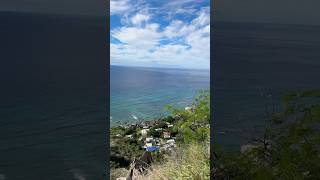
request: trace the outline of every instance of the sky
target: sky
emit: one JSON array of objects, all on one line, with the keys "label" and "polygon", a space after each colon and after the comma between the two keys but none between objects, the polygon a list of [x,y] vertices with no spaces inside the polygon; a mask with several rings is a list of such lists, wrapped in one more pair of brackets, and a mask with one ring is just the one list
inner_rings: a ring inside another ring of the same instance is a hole
[{"label": "sky", "polygon": [[210,65],[210,0],[178,0],[174,1],[170,0],[110,0],[110,55],[111,65],[136,66],[153,67],[176,68],[201,69],[209,69]]}]

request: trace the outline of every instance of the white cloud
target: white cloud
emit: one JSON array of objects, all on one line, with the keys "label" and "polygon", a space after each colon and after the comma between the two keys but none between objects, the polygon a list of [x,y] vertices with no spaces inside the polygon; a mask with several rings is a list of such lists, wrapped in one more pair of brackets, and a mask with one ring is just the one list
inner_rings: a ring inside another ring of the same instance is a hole
[{"label": "white cloud", "polygon": [[159,25],[154,23],[155,24],[150,24],[143,28],[141,27],[123,27],[119,29],[113,30],[111,31],[111,35],[116,38],[123,43],[128,44],[136,48],[150,48],[155,46],[159,43],[161,36],[161,34],[157,32]]},{"label": "white cloud", "polygon": [[193,3],[196,1],[194,0],[175,0],[177,1],[172,1],[168,3],[167,2],[165,6],[166,8],[170,7],[177,8],[177,7],[181,7],[186,4],[189,3]]},{"label": "white cloud", "polygon": [[177,20],[175,20],[171,22],[169,26],[166,27],[164,32],[165,36],[167,36],[169,38],[173,38],[181,36],[183,36],[182,32],[184,31],[185,27],[185,25],[183,21]]},{"label": "white cloud", "polygon": [[129,0],[110,0],[110,14],[113,15],[118,14],[122,14],[129,10],[130,10],[131,7],[130,2]]},{"label": "white cloud", "polygon": [[203,26],[209,24],[210,22],[210,9],[208,8],[203,8],[197,13],[198,15],[198,17],[193,20],[191,24],[192,24],[199,27],[199,26]]},{"label": "white cloud", "polygon": [[169,38],[180,37],[185,36],[191,33],[196,30],[208,25],[210,25],[210,13],[208,8],[202,8],[197,14],[198,16],[192,20],[190,24],[184,23],[183,21],[179,20],[173,20],[170,24],[170,25],[165,28],[165,35]]},{"label": "white cloud", "polygon": [[146,14],[139,13],[137,14],[131,18],[131,22],[135,25],[141,25],[141,23],[146,22],[150,19],[150,16]]},{"label": "white cloud", "polygon": [[194,14],[197,10],[194,8],[179,8],[181,9],[176,9],[175,13],[178,14]]},{"label": "white cloud", "polygon": [[[153,22],[151,17],[157,16],[155,14],[151,14],[146,10],[142,11],[138,11],[134,14],[131,14],[130,23],[120,28],[111,30],[111,36],[122,42],[123,43],[111,43],[111,64],[126,65],[159,66],[167,67],[170,66],[176,66],[190,68],[209,68],[210,64],[210,12],[209,8],[203,8],[196,11],[196,17],[189,21],[189,22],[176,19],[172,20],[167,27]],[[183,3],[187,3],[192,1],[185,0]]]}]

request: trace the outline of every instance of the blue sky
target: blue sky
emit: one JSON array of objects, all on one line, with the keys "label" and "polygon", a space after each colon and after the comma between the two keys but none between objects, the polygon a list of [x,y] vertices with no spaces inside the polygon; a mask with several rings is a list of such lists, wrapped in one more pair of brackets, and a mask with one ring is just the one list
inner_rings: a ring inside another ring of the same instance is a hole
[{"label": "blue sky", "polygon": [[210,63],[210,0],[110,0],[110,37],[111,65],[137,66],[158,67],[187,68],[198,69],[209,69]]}]

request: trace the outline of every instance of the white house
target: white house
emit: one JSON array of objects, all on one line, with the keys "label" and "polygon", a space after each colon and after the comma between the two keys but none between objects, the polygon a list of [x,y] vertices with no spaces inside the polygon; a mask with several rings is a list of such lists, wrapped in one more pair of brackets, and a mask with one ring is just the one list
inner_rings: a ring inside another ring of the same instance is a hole
[{"label": "white house", "polygon": [[169,139],[168,141],[167,139],[167,144],[174,144],[175,142],[175,140],[173,139]]},{"label": "white house", "polygon": [[154,145],[151,143],[146,143],[145,145],[146,147],[150,147]]},{"label": "white house", "polygon": [[146,136],[149,130],[150,129],[142,129],[141,131],[141,135],[144,136]]},{"label": "white house", "polygon": [[165,139],[169,139],[171,136],[170,132],[163,132],[163,136]]},{"label": "white house", "polygon": [[133,136],[134,135],[126,135],[126,137],[131,139]]},{"label": "white house", "polygon": [[150,142],[154,140],[153,137],[147,137],[146,140],[146,142]]},{"label": "white house", "polygon": [[185,107],[185,111],[192,111],[192,107]]}]

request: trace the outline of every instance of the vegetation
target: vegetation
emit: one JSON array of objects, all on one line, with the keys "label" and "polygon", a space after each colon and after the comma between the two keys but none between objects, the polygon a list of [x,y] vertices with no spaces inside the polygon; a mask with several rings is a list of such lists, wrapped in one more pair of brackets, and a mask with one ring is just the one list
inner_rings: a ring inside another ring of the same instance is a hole
[{"label": "vegetation", "polygon": [[119,177],[126,177],[129,171],[125,168],[115,168],[117,169],[112,169],[110,173],[110,179],[113,180],[117,179]]},{"label": "vegetation", "polygon": [[179,116],[181,121],[178,121],[173,129],[174,131],[178,132],[179,136],[178,135],[179,140],[185,143],[198,142],[198,141],[202,142],[210,138],[210,130],[209,126],[210,122],[210,95],[209,91],[201,91],[196,97],[193,102],[190,110],[180,109],[175,109],[171,106],[165,107],[171,112],[172,116]]},{"label": "vegetation", "polygon": [[[111,128],[110,136],[111,136],[110,144],[110,148],[111,154],[110,153],[111,159],[110,157],[111,168],[123,168],[129,166],[130,162],[133,157],[137,157],[141,156],[143,152],[144,151],[140,149],[140,145],[139,142],[136,137],[137,137],[137,133],[134,131],[126,129],[119,127],[113,127],[115,128]],[[127,136],[129,130],[132,134],[132,138],[124,138],[126,134]],[[121,135],[118,138],[117,135]]]},{"label": "vegetation", "polygon": [[209,91],[201,91],[196,97],[190,110],[173,108],[172,106],[167,106],[167,108],[171,113],[171,117],[179,117],[172,131],[178,133],[179,148],[170,154],[165,156],[161,162],[155,164],[152,168],[153,170],[143,179],[184,179],[203,180],[210,179],[210,129],[209,125],[210,119],[210,96]]},{"label": "vegetation", "polygon": [[142,179],[152,179],[156,180],[169,179],[184,179],[201,180],[205,180],[210,179],[210,155],[209,144],[205,145],[201,144],[193,143],[191,144],[185,145],[185,147],[181,147],[174,153],[165,157],[162,163],[157,164],[152,167],[153,170],[145,177]]},{"label": "vegetation", "polygon": [[161,133],[160,132],[155,130],[156,128],[153,127],[153,129],[152,127],[148,133],[149,136],[156,137],[160,137],[161,135]]},{"label": "vegetation", "polygon": [[270,180],[275,179],[293,180],[310,179],[319,179],[320,175],[320,107],[319,101],[320,91],[305,91],[303,92],[295,92],[289,93],[283,97],[284,111],[279,113],[274,113],[267,121],[265,129],[264,137],[252,142],[250,148],[240,153],[235,153],[217,152],[218,156],[218,160],[214,164],[216,168],[214,175],[216,179],[266,179]]}]

